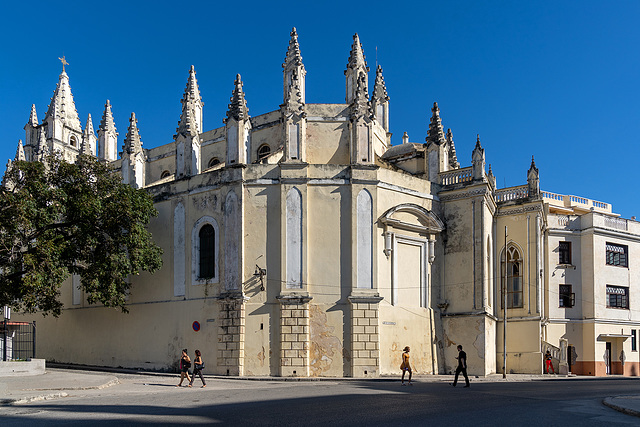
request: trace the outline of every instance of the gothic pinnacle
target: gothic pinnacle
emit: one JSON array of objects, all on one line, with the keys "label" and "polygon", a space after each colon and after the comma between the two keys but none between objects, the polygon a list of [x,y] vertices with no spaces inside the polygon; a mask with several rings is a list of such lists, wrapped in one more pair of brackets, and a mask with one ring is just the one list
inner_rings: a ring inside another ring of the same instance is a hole
[{"label": "gothic pinnacle", "polygon": [[107,98],[105,105],[105,108],[103,114],[99,127],[99,130],[106,132],[112,132],[117,135],[110,102]]},{"label": "gothic pinnacle", "polygon": [[35,104],[32,104],[29,121],[28,123],[32,126],[34,127],[38,125],[38,121],[37,116]]},{"label": "gothic pinnacle", "polygon": [[192,64],[189,72],[189,76],[183,97],[180,101],[182,105],[182,109],[178,125],[176,131],[178,134],[183,133],[194,135],[202,131],[201,122],[201,116],[199,117],[196,110],[201,111],[203,105],[195,74],[195,68]]},{"label": "gothic pinnacle", "polygon": [[434,102],[433,106],[431,110],[432,114],[430,121],[427,140],[435,143],[440,144],[444,143],[446,140],[439,113],[440,111],[437,102]]},{"label": "gothic pinnacle", "polygon": [[91,114],[88,114],[88,116],[84,132],[85,135],[90,135],[94,134],[94,130],[92,120]]},{"label": "gothic pinnacle", "polygon": [[249,118],[247,105],[245,97],[243,90],[243,84],[241,80],[241,75],[237,73],[234,83],[234,89],[230,98],[230,104],[228,105],[227,118],[223,121],[226,123],[229,119],[233,118],[238,121],[247,119]]},{"label": "gothic pinnacle", "polygon": [[290,63],[294,63],[296,65],[302,65],[302,60],[300,48],[298,41],[298,35],[295,27],[293,27],[290,35],[290,39],[286,57],[281,67],[286,68]]},{"label": "gothic pinnacle", "polygon": [[376,69],[376,77],[373,90],[372,96],[372,100],[377,100],[375,101],[382,102],[387,101],[390,99],[387,93],[386,87],[382,71],[382,68],[379,64]]},{"label": "gothic pinnacle", "polygon": [[15,160],[16,161],[25,161],[26,159],[23,145],[22,140],[19,140],[18,146],[16,151]]},{"label": "gothic pinnacle", "polygon": [[447,129],[446,140],[448,145],[449,151],[449,158],[450,166],[455,169],[459,168],[459,163],[457,159],[456,151],[454,142],[451,129],[449,128]]},{"label": "gothic pinnacle", "polygon": [[363,51],[363,49],[357,32],[353,37],[353,42],[347,66],[346,65],[347,70],[348,68],[355,69],[359,67],[363,67],[367,72],[369,71]]},{"label": "gothic pinnacle", "polygon": [[142,143],[137,126],[137,120],[134,112],[132,112],[129,121],[129,125],[125,139],[124,144],[123,151],[126,153],[133,154],[142,151]]}]

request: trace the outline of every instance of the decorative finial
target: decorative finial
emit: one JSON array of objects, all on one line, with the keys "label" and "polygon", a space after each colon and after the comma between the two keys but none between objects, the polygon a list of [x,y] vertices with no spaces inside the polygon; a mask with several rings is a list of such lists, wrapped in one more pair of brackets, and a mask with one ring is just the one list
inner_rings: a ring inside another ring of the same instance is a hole
[{"label": "decorative finial", "polygon": [[61,62],[63,66],[63,72],[65,72],[65,65],[69,65],[69,64],[66,60],[64,54],[63,57],[60,57],[58,58]]}]

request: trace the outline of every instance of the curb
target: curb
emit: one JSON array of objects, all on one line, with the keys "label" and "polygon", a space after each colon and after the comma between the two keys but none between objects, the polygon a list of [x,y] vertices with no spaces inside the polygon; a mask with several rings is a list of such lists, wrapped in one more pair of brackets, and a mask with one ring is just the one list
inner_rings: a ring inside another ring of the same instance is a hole
[{"label": "curb", "polygon": [[10,399],[9,398],[0,400],[0,406],[8,406],[20,404],[24,404],[38,401],[49,400],[58,398],[67,397],[69,394],[62,392],[60,393],[54,393],[43,395],[29,397]]},{"label": "curb", "polygon": [[[639,411],[626,407],[615,404],[612,400],[616,398],[617,397],[610,397],[603,399],[602,403],[606,406],[611,408],[617,411],[630,415],[638,417],[640,417],[640,411]],[[618,396],[617,398],[626,397],[624,396]]]},{"label": "curb", "polygon": [[25,404],[34,402],[67,397],[70,395],[62,390],[72,391],[76,390],[101,390],[121,383],[118,379],[114,379],[98,386],[78,387],[70,387],[47,389],[27,389],[24,391],[43,391],[48,390],[59,391],[56,393],[52,393],[25,397],[15,398],[16,399],[8,398],[0,399],[0,406],[8,406]]}]

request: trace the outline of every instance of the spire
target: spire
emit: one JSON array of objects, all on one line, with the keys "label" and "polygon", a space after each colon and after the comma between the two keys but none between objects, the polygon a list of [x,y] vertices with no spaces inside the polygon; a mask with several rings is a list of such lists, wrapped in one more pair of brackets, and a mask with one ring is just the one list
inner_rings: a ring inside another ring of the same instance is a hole
[{"label": "spire", "polygon": [[83,133],[83,137],[80,149],[81,154],[86,154],[90,155],[95,156],[95,147],[96,137],[94,131],[91,114],[88,114],[86,125]]},{"label": "spire", "polygon": [[132,111],[129,121],[129,125],[125,139],[123,149],[123,153],[130,154],[137,154],[142,152],[142,143],[137,126],[137,120],[135,115]]},{"label": "spire", "polygon": [[88,114],[87,122],[85,127],[84,134],[85,136],[90,135],[94,135],[94,126],[93,128],[92,118],[91,114]]},{"label": "spire", "polygon": [[537,198],[540,194],[540,186],[539,171],[535,164],[534,158],[532,155],[531,167],[530,165],[527,176],[529,195],[530,198]]},{"label": "spire", "polygon": [[286,68],[292,64],[297,66],[298,65],[302,65],[302,60],[301,53],[298,41],[298,36],[295,26],[290,33],[290,39],[288,48],[286,56],[283,64],[282,65],[283,68]]},{"label": "spire", "polygon": [[379,103],[387,101],[390,99],[388,95],[382,71],[382,68],[379,64],[376,69],[376,78],[374,83],[373,92],[371,98],[371,100]]},{"label": "spire", "polygon": [[69,83],[69,78],[64,69],[59,76],[59,80],[50,103],[44,120],[45,122],[49,119],[59,120],[69,127],[82,133],[82,131],[78,115]]},{"label": "spire", "polygon": [[347,68],[348,69],[365,68],[367,73],[369,70],[365,58],[360,40],[357,32],[353,37],[353,42],[348,61]]},{"label": "spire", "polygon": [[376,69],[376,77],[371,98],[371,110],[372,114],[387,132],[389,131],[389,96],[388,96],[382,72],[382,68],[379,64]]},{"label": "spire", "polygon": [[37,116],[35,104],[32,104],[29,121],[28,120],[28,124],[32,126],[32,127],[36,127],[38,125],[38,121]]},{"label": "spire", "polygon": [[98,132],[98,157],[103,160],[112,161],[117,159],[117,140],[118,134],[114,122],[110,101],[106,99],[105,107],[99,127]]},{"label": "spire", "polygon": [[535,164],[534,156],[532,155],[531,165],[530,166],[529,173],[534,172],[537,174],[539,173],[539,171]]},{"label": "spire", "polygon": [[[367,65],[358,34],[356,33],[353,37],[353,42],[345,72],[346,80],[346,103],[349,104],[353,103],[357,95],[363,96],[368,99],[368,75],[369,69]],[[361,92],[358,94],[358,89]]]},{"label": "spire", "polygon": [[476,144],[474,150],[480,150],[484,151],[484,149],[482,148],[479,136],[479,134],[477,134],[477,139]]},{"label": "spire", "polygon": [[247,105],[245,97],[243,90],[243,84],[241,80],[241,75],[237,74],[234,82],[235,86],[230,99],[230,104],[228,105],[227,118],[223,121],[226,123],[229,119],[233,118],[237,121],[245,120],[249,118]]},{"label": "spire", "polygon": [[497,189],[496,188],[496,178],[493,173],[492,170],[491,164],[489,164],[489,170],[487,174],[487,179],[491,185],[493,190]]},{"label": "spire", "polygon": [[203,105],[195,74],[195,69],[193,65],[191,65],[188,79],[183,97],[181,100],[182,106],[182,111],[176,132],[179,134],[187,134],[194,135],[202,133],[202,109]]},{"label": "spire", "polygon": [[26,158],[23,145],[22,140],[19,140],[14,162],[15,161],[24,161],[27,159]]},{"label": "spire", "polygon": [[484,150],[481,145],[479,135],[478,133],[476,144],[474,149],[472,153],[472,174],[474,180],[484,180],[485,176],[485,154]]},{"label": "spire", "polygon": [[305,104],[305,82],[306,70],[303,63],[298,40],[298,35],[295,27],[293,27],[290,36],[291,36],[286,56],[282,65],[284,82],[283,83],[283,98],[285,106],[293,97],[297,104]]},{"label": "spire", "polygon": [[115,124],[113,118],[112,112],[112,108],[109,100],[107,98],[106,102],[105,107],[101,121],[99,126],[99,130],[106,132],[116,132]]},{"label": "spire", "polygon": [[43,161],[50,153],[48,145],[46,138],[45,130],[45,126],[40,126],[39,129],[40,129],[38,137],[37,147],[36,154],[36,160]]},{"label": "spire", "polygon": [[442,125],[440,115],[440,111],[437,102],[434,102],[433,106],[431,110],[432,114],[430,121],[427,140],[428,142],[432,142],[437,144],[441,144],[446,141]]},{"label": "spire", "polygon": [[457,169],[460,165],[458,161],[457,160],[456,152],[451,129],[449,128],[447,131],[446,138],[447,144],[449,151],[449,159],[450,167],[453,169]]}]

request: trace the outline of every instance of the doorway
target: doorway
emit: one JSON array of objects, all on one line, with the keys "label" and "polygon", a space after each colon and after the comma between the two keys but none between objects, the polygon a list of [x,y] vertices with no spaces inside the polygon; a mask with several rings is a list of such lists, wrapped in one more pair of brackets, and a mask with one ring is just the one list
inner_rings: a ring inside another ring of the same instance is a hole
[{"label": "doorway", "polygon": [[606,371],[606,375],[611,375],[611,354],[612,347],[611,342],[606,342],[606,348],[604,357],[605,359]]}]

